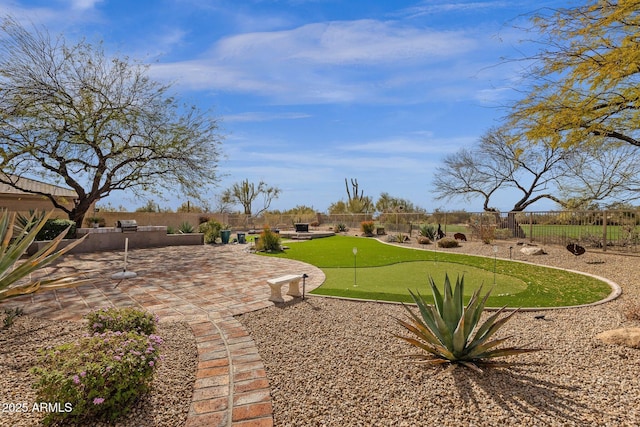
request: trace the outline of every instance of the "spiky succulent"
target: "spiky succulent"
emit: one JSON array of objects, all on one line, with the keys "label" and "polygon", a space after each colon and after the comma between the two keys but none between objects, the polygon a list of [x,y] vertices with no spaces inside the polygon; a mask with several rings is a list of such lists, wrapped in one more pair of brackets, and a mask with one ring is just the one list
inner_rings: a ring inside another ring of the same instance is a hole
[{"label": "spiky succulent", "polygon": [[32,213],[29,217],[23,217],[20,222],[23,226],[16,226],[16,212],[10,213],[5,210],[0,210],[0,301],[13,296],[28,294],[41,290],[45,290],[76,286],[86,283],[88,279],[80,280],[72,278],[76,275],[71,274],[55,278],[45,278],[31,280],[30,276],[32,272],[51,263],[81,243],[88,235],[59,250],[55,251],[69,229],[65,230],[40,250],[24,261],[21,260],[28,248],[54,211],[42,215],[37,212]]},{"label": "spiky succulent", "polygon": [[448,275],[445,275],[444,292],[440,293],[432,277],[429,278],[434,301],[433,305],[428,304],[419,293],[410,292],[419,310],[420,317],[406,306],[408,321],[397,319],[399,323],[415,336],[411,337],[395,336],[426,352],[407,356],[415,359],[419,362],[436,365],[449,363],[462,365],[481,372],[479,365],[485,364],[494,358],[537,351],[539,349],[526,349],[511,347],[496,348],[510,337],[490,340],[491,338],[518,310],[514,310],[500,318],[505,306],[490,316],[477,328],[490,292],[480,297],[481,287],[475,290],[466,308],[463,303],[464,277],[458,277],[453,291]]}]

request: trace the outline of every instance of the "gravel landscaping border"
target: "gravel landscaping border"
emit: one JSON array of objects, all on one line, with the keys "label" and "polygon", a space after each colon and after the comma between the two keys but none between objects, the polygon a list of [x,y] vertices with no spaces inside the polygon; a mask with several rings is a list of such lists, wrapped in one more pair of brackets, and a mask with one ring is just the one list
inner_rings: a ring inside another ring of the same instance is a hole
[{"label": "gravel landscaping border", "polygon": [[[404,316],[402,307],[397,305],[313,297],[238,316],[238,320],[251,332],[265,365],[272,392],[275,426],[357,426],[380,425],[411,426],[421,425],[460,426],[534,425],[557,426],[631,426],[640,424],[640,350],[602,343],[594,337],[605,330],[640,326],[640,321],[626,318],[625,313],[632,306],[640,307],[640,261],[637,257],[591,252],[577,258],[562,247],[544,247],[549,255],[523,256],[513,242],[498,242],[500,256],[508,258],[509,246],[514,246],[513,259],[585,272],[608,278],[619,284],[624,291],[620,297],[605,304],[585,307],[517,313],[501,330],[500,335],[512,336],[507,344],[542,349],[537,352],[506,359],[518,363],[510,368],[490,368],[481,375],[461,367],[451,371],[412,364],[398,356],[415,352],[393,334],[405,334],[394,318]],[[461,248],[437,250],[489,256],[493,257],[492,245],[464,241]],[[542,312],[545,318],[535,318]]]}]

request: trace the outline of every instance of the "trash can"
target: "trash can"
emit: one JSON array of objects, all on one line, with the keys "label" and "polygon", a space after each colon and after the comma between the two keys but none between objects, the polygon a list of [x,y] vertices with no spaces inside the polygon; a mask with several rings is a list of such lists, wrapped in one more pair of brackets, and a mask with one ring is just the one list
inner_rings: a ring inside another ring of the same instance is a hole
[{"label": "trash can", "polygon": [[237,235],[237,240],[239,244],[245,244],[246,242],[245,237],[245,233],[242,233],[238,232]]},{"label": "trash can", "polygon": [[220,231],[221,239],[223,244],[228,244],[230,239],[231,234],[231,230],[222,230]]}]

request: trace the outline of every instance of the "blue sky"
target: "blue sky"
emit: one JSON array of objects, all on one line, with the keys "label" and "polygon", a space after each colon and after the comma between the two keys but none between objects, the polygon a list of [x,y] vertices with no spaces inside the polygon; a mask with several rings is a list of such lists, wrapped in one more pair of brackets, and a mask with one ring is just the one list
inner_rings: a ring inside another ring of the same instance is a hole
[{"label": "blue sky", "polygon": [[[151,77],[174,84],[173,89],[182,100],[211,111],[220,118],[225,139],[219,171],[225,175],[218,185],[202,189],[210,199],[234,182],[247,179],[280,187],[283,193],[271,206],[281,210],[304,204],[325,211],[330,203],[346,198],[343,178],[356,178],[365,193],[375,200],[384,191],[426,208],[481,210],[481,201],[435,201],[431,183],[435,169],[443,157],[475,142],[487,129],[498,124],[505,111],[499,108],[517,95],[519,63],[501,61],[505,57],[518,57],[525,47],[519,42],[532,36],[516,29],[535,8],[567,6],[570,1],[486,0],[467,1],[304,0],[61,0],[23,1],[0,0],[0,12],[47,27],[52,34],[63,32],[68,39],[103,40],[108,52],[131,56],[150,64]],[[116,206],[138,207],[145,203],[124,193],[116,193],[104,201]],[[512,207],[515,196],[505,192],[491,204],[505,211]],[[170,196],[158,204],[175,208],[186,200]],[[535,209],[554,208],[552,204],[539,203]]]}]

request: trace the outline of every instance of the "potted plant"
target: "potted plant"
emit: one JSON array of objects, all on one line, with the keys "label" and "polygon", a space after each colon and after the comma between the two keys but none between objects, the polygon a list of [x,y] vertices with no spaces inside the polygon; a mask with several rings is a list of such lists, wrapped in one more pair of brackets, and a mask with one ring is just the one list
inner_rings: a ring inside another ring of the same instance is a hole
[{"label": "potted plant", "polygon": [[220,231],[220,236],[223,244],[228,244],[230,239],[231,233],[231,227],[225,224]]}]

